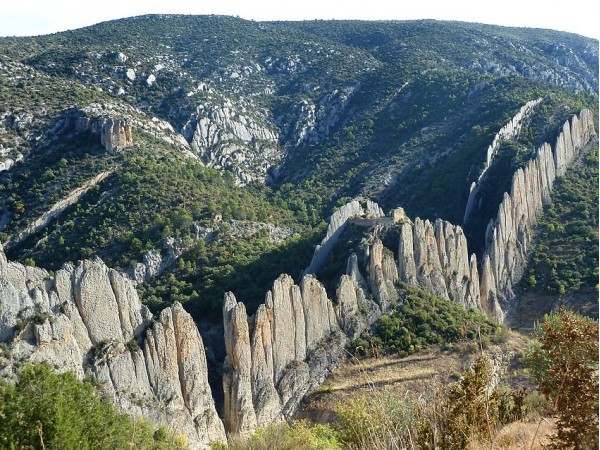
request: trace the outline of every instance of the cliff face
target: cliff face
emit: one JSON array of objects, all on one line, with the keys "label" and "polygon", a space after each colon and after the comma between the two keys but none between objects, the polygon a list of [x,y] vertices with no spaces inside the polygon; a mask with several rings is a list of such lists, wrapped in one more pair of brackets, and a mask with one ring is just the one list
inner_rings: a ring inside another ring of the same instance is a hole
[{"label": "cliff face", "polygon": [[553,147],[546,143],[537,150],[535,159],[531,160],[524,169],[520,169],[514,174],[510,193],[505,193],[495,221],[491,221],[486,232],[486,249],[483,257],[482,278],[480,284],[482,301],[486,310],[491,312],[498,318],[502,320],[510,308],[514,295],[514,286],[522,277],[526,264],[527,253],[531,245],[531,233],[533,225],[541,213],[544,204],[548,202],[555,178],[563,174],[568,166],[578,154],[580,149],[589,142],[592,137],[596,136],[592,113],[588,110],[583,110],[563,125]]},{"label": "cliff face", "polygon": [[[292,418],[304,396],[323,382],[332,369],[340,363],[346,341],[357,337],[365,328],[376,320],[397,297],[394,284],[398,276],[395,262],[390,254],[384,251],[381,241],[377,240],[368,249],[369,259],[366,282],[359,269],[356,256],[352,256],[348,264],[349,271],[340,278],[335,305],[327,296],[324,286],[312,275],[305,275],[299,285],[295,285],[292,278],[284,274],[277,279],[253,318],[247,318],[244,304],[236,301],[232,293],[226,294],[223,312],[227,357],[225,362],[223,383],[225,395],[224,417],[226,429],[233,433],[247,434],[257,427]],[[367,299],[365,283],[369,285],[376,302]]]},{"label": "cliff face", "polygon": [[398,271],[400,280],[408,284],[421,287],[440,297],[453,300],[463,304],[468,308],[480,308],[479,289],[479,279],[475,255],[468,256],[467,242],[461,227],[452,225],[448,222],[438,219],[435,224],[416,218],[414,224],[406,219],[400,226],[400,236],[398,254]]},{"label": "cliff face", "polygon": [[[401,281],[424,288],[436,295],[463,303],[466,307],[481,309],[502,323],[515,297],[514,287],[523,275],[532,239],[532,228],[549,199],[555,178],[562,175],[581,149],[596,135],[591,111],[583,110],[563,125],[554,146],[546,143],[538,148],[535,158],[514,174],[510,193],[505,193],[495,221],[491,221],[487,228],[485,250],[479,272],[475,255],[468,256],[467,241],[461,228],[439,219],[433,224],[418,218],[412,223],[407,220],[400,224],[400,234],[398,254],[398,273]],[[528,102],[503,130],[504,137],[517,132],[523,115],[540,101]]]},{"label": "cliff face", "polygon": [[34,362],[47,361],[60,371],[73,371],[80,378],[90,376],[96,379],[102,390],[112,396],[122,409],[134,415],[148,417],[185,435],[192,446],[200,448],[212,441],[225,439],[223,426],[217,415],[207,379],[207,369],[203,343],[194,322],[178,303],[164,310],[155,322],[148,309],[142,305],[135,290],[127,278],[108,268],[99,260],[82,262],[76,268],[64,267],[53,278],[44,270],[28,267],[8,261],[0,250],[0,340],[10,341],[11,359],[1,361],[1,371],[6,375],[13,373],[22,360]]},{"label": "cliff face", "polygon": [[[324,287],[314,277],[307,275],[297,287],[289,276],[281,275],[267,294],[265,303],[258,308],[251,333],[243,303],[238,303],[231,292],[226,295],[224,310],[225,337],[227,354],[223,384],[225,393],[224,417],[226,426],[231,432],[245,434],[258,427],[292,417],[300,401],[309,390],[321,384],[331,369],[339,362],[345,339],[340,330],[332,302],[327,297]],[[328,339],[329,345],[321,346]]]},{"label": "cliff face", "polygon": [[131,146],[133,144],[132,129],[132,122],[128,119],[116,119],[108,117],[91,118],[84,116],[78,118],[75,126],[77,131],[89,131],[93,134],[100,136],[101,143],[109,154],[114,154],[118,151]]}]

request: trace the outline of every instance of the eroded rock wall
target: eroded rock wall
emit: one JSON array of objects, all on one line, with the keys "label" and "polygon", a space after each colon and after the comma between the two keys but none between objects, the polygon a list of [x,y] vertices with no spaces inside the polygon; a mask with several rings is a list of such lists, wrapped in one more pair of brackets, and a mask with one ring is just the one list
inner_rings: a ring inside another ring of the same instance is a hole
[{"label": "eroded rock wall", "polygon": [[491,221],[486,231],[486,249],[483,257],[482,276],[480,283],[481,297],[485,309],[502,321],[509,310],[515,297],[514,287],[521,278],[526,266],[528,253],[532,243],[532,229],[537,219],[542,214],[544,204],[548,203],[555,178],[563,174],[568,166],[578,154],[581,148],[587,144],[596,134],[592,112],[588,110],[582,110],[579,114],[572,117],[563,125],[553,147],[546,143],[537,149],[536,157],[529,162],[524,169],[520,169],[514,174],[510,193],[505,193],[495,221]]},{"label": "eroded rock wall", "polygon": [[101,143],[109,154],[114,154],[118,151],[131,146],[133,143],[132,128],[132,124],[131,120],[126,118],[122,119],[117,119],[109,117],[89,117],[82,115],[76,119],[75,125],[76,131],[82,131],[86,130],[100,137]]},{"label": "eroded rock wall", "polygon": [[[355,255],[348,261],[349,273],[342,276],[336,293],[337,297],[335,304],[329,299],[324,286],[311,274],[305,275],[297,286],[290,276],[283,274],[277,279],[253,318],[247,318],[244,303],[237,302],[231,293],[226,294],[223,312],[227,354],[223,384],[225,393],[225,425],[231,433],[248,434],[257,426],[262,426],[293,417],[303,397],[322,383],[333,368],[340,363],[347,340],[355,338],[379,317],[392,302],[398,300],[394,284],[398,278],[396,264],[391,253],[385,252],[381,242],[377,239],[369,249],[369,265],[366,269],[367,281],[362,278]],[[376,302],[367,298],[362,283],[368,283]]]},{"label": "eroded rock wall", "polygon": [[309,274],[318,272],[325,263],[327,257],[342,233],[349,219],[360,217],[379,218],[383,218],[384,214],[381,208],[374,202],[370,200],[361,201],[355,199],[350,202],[342,206],[341,208],[331,215],[326,235],[320,244],[315,249],[310,265],[303,273]]},{"label": "eroded rock wall", "polygon": [[471,184],[470,191],[463,219],[463,225],[467,223],[474,210],[478,209],[480,200],[479,196],[479,192],[482,181],[485,177],[489,168],[490,167],[502,141],[517,137],[522,127],[523,121],[530,115],[532,111],[542,100],[542,98],[530,101],[523,105],[511,120],[502,127],[495,136],[487,151],[483,170],[476,181]]},{"label": "eroded rock wall", "polygon": [[439,219],[433,224],[427,220],[416,218],[413,224],[407,219],[400,224],[400,234],[398,254],[398,275],[400,280],[412,286],[419,286],[440,297],[453,300],[463,304],[468,308],[480,309],[479,288],[479,278],[476,259],[475,255],[469,256],[466,238],[461,227]]},{"label": "eroded rock wall", "polygon": [[72,371],[82,380],[86,375],[95,378],[102,390],[112,396],[121,408],[132,415],[146,417],[186,435],[191,448],[205,448],[211,441],[225,440],[224,426],[217,415],[208,381],[206,359],[202,339],[193,320],[178,302],[162,311],[157,321],[153,320],[150,311],[141,304],[137,293],[128,279],[119,273],[106,267],[100,260],[82,262],[76,267],[65,266],[52,277],[44,270],[7,261],[0,248],[0,340],[10,342],[10,358],[0,361],[0,371],[9,377],[18,369],[19,361],[47,362],[60,371]]}]

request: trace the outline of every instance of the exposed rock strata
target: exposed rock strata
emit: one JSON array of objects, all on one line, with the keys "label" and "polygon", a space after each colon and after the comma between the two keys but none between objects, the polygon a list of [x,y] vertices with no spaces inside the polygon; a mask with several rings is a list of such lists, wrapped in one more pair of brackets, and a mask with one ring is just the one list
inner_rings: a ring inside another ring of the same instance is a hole
[{"label": "exposed rock strata", "polygon": [[207,377],[207,369],[203,343],[193,320],[178,303],[162,311],[158,321],[153,321],[149,310],[142,305],[135,290],[127,278],[107,267],[99,260],[82,262],[75,268],[67,266],[59,270],[53,278],[44,270],[9,262],[0,249],[0,341],[12,340],[10,347],[11,359],[2,361],[1,372],[10,376],[18,367],[19,361],[48,362],[60,371],[72,371],[80,378],[92,376],[104,391],[111,395],[122,409],[134,415],[147,417],[186,435],[192,448],[204,448],[210,441],[225,440],[223,424],[217,416]]},{"label": "exposed rock strata", "polygon": [[[502,321],[512,298],[514,284],[521,276],[531,238],[531,227],[549,198],[555,176],[562,173],[578,152],[595,134],[592,113],[585,110],[564,125],[553,150],[547,143],[538,149],[536,158],[514,175],[511,192],[505,194],[496,219],[487,229],[487,246],[479,272],[475,255],[468,256],[466,240],[461,228],[444,221],[400,220],[398,262],[377,238],[364,252],[364,277],[355,254],[348,259],[347,273],[340,278],[335,307],[321,283],[312,275],[306,275],[298,286],[288,275],[280,275],[253,317],[248,319],[244,305],[227,293],[223,313],[227,357],[224,366],[224,421],[229,433],[249,434],[256,427],[291,418],[305,394],[317,387],[340,361],[346,340],[357,336],[398,298],[394,286],[397,280],[428,289],[435,294],[484,311]],[[186,434],[194,448],[224,438],[224,426],[217,416],[206,375],[206,361],[201,338],[190,316],[177,304],[162,311],[158,320],[153,322],[147,309],[142,306],[130,282],[98,261],[81,263],[77,268],[64,267],[52,278],[43,270],[8,262],[0,251],[0,340],[17,333],[11,348],[12,358],[2,370],[11,373],[17,360],[49,361],[60,370],[73,370],[80,378],[89,373],[129,413],[146,416]],[[321,248],[330,250],[349,217],[384,215],[374,203],[353,201],[334,214]],[[141,343],[140,350],[129,344],[133,341]]]},{"label": "exposed rock strata", "polygon": [[542,212],[544,204],[548,202],[555,177],[564,174],[567,167],[577,155],[580,149],[589,142],[592,137],[596,136],[592,113],[588,110],[583,110],[563,125],[553,148],[548,144],[544,144],[536,151],[536,157],[529,162],[524,169],[520,169],[514,174],[510,193],[505,193],[495,221],[491,221],[486,232],[486,248],[483,259],[483,270],[480,285],[482,302],[486,310],[491,312],[502,321],[515,296],[513,287],[522,277],[526,264],[526,260],[531,244],[533,225]]},{"label": "exposed rock strata", "polygon": [[133,144],[132,129],[132,124],[130,119],[116,119],[109,117],[104,117],[92,118],[84,116],[80,116],[76,123],[76,131],[82,131],[86,130],[96,135],[100,136],[101,143],[109,154],[114,154],[118,151],[131,146]]},{"label": "exposed rock strata", "polygon": [[292,416],[300,401],[309,389],[319,385],[339,358],[342,348],[339,344],[325,349],[318,346],[327,339],[342,339],[333,305],[327,297],[324,287],[312,276],[306,276],[298,287],[288,275],[281,275],[273,284],[272,290],[267,293],[265,303],[259,307],[255,316],[253,329],[250,335],[244,304],[236,302],[231,292],[226,295],[224,310],[225,338],[227,353],[224,381],[225,399],[224,416],[228,430],[235,433],[247,434],[257,426],[261,426]]},{"label": "exposed rock strata", "polygon": [[438,219],[435,224],[416,218],[413,225],[408,219],[400,225],[400,234],[398,254],[398,274],[400,280],[410,285],[421,287],[440,297],[454,300],[463,304],[468,308],[480,309],[479,290],[479,279],[475,254],[469,257],[466,238],[461,227],[453,225],[448,222]]},{"label": "exposed rock strata", "polygon": [[530,101],[523,105],[517,113],[512,117],[510,121],[501,128],[494,138],[487,150],[486,159],[483,170],[476,181],[471,184],[470,191],[463,219],[463,224],[466,224],[474,210],[478,209],[478,204],[481,200],[479,197],[479,190],[483,180],[503,140],[511,139],[517,137],[522,127],[523,120],[530,114],[534,107],[538,105],[542,100],[542,98]]},{"label": "exposed rock strata", "polygon": [[279,164],[281,157],[281,151],[278,145],[278,134],[268,120],[256,111],[254,115],[245,112],[246,108],[228,99],[207,100],[197,107],[196,113],[182,129],[182,133],[190,143],[193,150],[207,166],[232,171],[241,185],[254,180],[265,181],[268,168]]},{"label": "exposed rock strata", "polygon": [[[244,305],[235,301],[233,294],[228,293],[225,298],[224,314],[227,355],[223,386],[225,391],[225,422],[229,432],[246,434],[252,430],[254,425],[261,426],[292,417],[303,397],[322,383],[331,370],[339,364],[346,340],[356,337],[381,314],[390,303],[398,298],[393,284],[397,279],[397,268],[392,256],[384,251],[380,241],[376,241],[370,249],[371,259],[368,278],[380,307],[368,300],[358,279],[362,280],[355,256],[348,263],[352,273],[341,277],[335,306],[329,298],[323,285],[312,275],[305,275],[298,287],[288,275],[281,275],[266,296],[265,303],[259,306],[254,318],[252,330],[247,320]],[[249,407],[251,398],[253,408]]]},{"label": "exposed rock strata", "polygon": [[16,235],[9,237],[5,244],[7,248],[16,245],[31,235],[46,227],[52,220],[60,215],[66,209],[70,206],[78,202],[88,191],[101,182],[113,173],[114,169],[99,173],[99,174],[87,181],[81,186],[73,190],[69,195],[55,203],[52,207],[41,215],[41,216],[34,220],[25,228]]}]

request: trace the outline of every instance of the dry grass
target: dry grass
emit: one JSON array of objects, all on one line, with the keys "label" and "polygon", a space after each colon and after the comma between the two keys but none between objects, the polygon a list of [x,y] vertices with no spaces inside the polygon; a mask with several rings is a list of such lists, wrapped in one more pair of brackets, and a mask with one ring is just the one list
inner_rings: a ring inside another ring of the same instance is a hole
[{"label": "dry grass", "polygon": [[[297,417],[316,423],[332,423],[335,419],[335,411],[340,404],[345,404],[363,395],[376,395],[387,391],[413,398],[417,398],[436,384],[445,384],[456,380],[451,377],[464,371],[479,352],[477,345],[472,342],[459,344],[453,351],[443,351],[436,346],[407,357],[388,356],[360,360],[350,358],[330,376],[317,392],[310,395],[305,399]],[[527,338],[512,332],[507,342],[499,345],[493,345],[486,351],[493,352],[509,350],[518,353],[524,350],[527,344]]]},{"label": "dry grass", "polygon": [[[555,419],[543,419],[539,422],[525,422],[519,421],[508,424],[501,429],[495,437],[493,449],[497,450],[511,450],[515,449],[540,450],[549,443],[550,436],[556,431],[555,424]],[[476,446],[472,449],[481,448],[490,448],[489,444],[484,446]]]}]

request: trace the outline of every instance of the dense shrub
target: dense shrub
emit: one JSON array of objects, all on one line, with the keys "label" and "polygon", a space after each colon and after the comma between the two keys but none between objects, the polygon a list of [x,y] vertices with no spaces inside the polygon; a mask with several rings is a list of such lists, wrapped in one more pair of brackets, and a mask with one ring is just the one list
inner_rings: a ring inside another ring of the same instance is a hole
[{"label": "dense shrub", "polygon": [[366,356],[372,356],[382,352],[387,353],[396,353],[403,356],[412,353],[430,344],[443,344],[448,346],[457,341],[495,335],[500,333],[501,327],[494,323],[480,312],[473,310],[467,310],[459,303],[437,297],[423,290],[403,285],[400,289],[400,300],[389,315],[382,316],[374,325],[372,335],[365,335],[351,343],[351,350],[356,354]]},{"label": "dense shrub", "polygon": [[552,313],[546,316],[544,323],[538,325],[535,331],[536,341],[532,342],[525,359],[525,364],[529,369],[531,376],[539,385],[540,390],[555,408],[558,419],[558,431],[553,440],[552,448],[598,449],[598,406],[599,402],[598,365],[599,348],[598,343],[598,322],[562,308],[556,313]]},{"label": "dense shrub", "polygon": [[16,384],[0,382],[0,448],[20,448],[41,449],[45,448],[86,449],[128,449],[132,448],[157,449],[183,448],[186,441],[163,428],[156,429],[148,422],[130,417],[123,413],[119,413],[109,399],[100,396],[90,382],[79,382],[72,373],[55,374],[48,364],[26,366],[19,374]]}]

